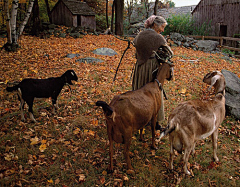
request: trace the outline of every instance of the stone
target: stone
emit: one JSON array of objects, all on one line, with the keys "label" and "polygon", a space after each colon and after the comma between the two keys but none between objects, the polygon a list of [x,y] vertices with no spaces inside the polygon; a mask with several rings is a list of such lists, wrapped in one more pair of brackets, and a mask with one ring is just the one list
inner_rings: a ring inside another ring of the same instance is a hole
[{"label": "stone", "polygon": [[80,33],[76,32],[78,33],[70,33],[69,35],[74,38],[80,38]]},{"label": "stone", "polygon": [[66,33],[60,33],[58,37],[62,38],[66,38]]},{"label": "stone", "polygon": [[170,35],[170,39],[175,42],[176,41],[181,41],[179,42],[185,41],[186,41],[186,40],[185,36],[182,35],[178,33],[171,33]]},{"label": "stone", "polygon": [[192,44],[194,41],[194,39],[189,37],[185,37],[186,42],[189,42],[187,43]]},{"label": "stone", "polygon": [[200,40],[196,43],[196,47],[197,46],[199,50],[201,50],[205,52],[209,52],[215,50],[216,50],[217,46],[219,43],[220,42],[209,40]]},{"label": "stone", "polygon": [[181,41],[174,41],[174,44],[178,45],[176,46],[181,46],[182,42],[181,44]]},{"label": "stone", "polygon": [[227,70],[222,69],[224,70],[221,71],[225,78],[226,82],[226,89],[225,87],[226,95],[225,94],[226,101],[226,114],[230,116],[234,116],[236,119],[240,119],[240,80],[237,75]]},{"label": "stone", "polygon": [[183,42],[183,46],[186,48],[189,48],[191,46],[186,42],[184,44]]},{"label": "stone", "polygon": [[50,29],[55,29],[56,25],[54,24],[49,24],[48,27]]},{"label": "stone", "polygon": [[226,82],[226,92],[228,92],[232,95],[234,96],[235,95],[240,94],[240,80],[237,75],[227,70],[222,69],[224,70],[221,71],[225,78]]},{"label": "stone", "polygon": [[73,28],[71,27],[67,29],[66,30],[67,35],[68,34],[72,32],[73,30]]},{"label": "stone", "polygon": [[54,34],[54,30],[53,29],[49,29],[48,32],[50,35]]},{"label": "stone", "polygon": [[107,48],[99,48],[93,51],[94,54],[102,55],[113,56],[117,54],[113,49]]},{"label": "stone", "polygon": [[234,96],[230,94],[227,91],[225,96],[226,100],[226,104],[225,102],[226,110],[226,115],[235,117],[236,119],[240,119],[240,94],[239,94],[236,96]]},{"label": "stone", "polygon": [[86,63],[90,64],[88,63],[101,62],[99,63],[104,62],[103,60],[91,57],[87,57],[85,58],[77,59],[76,62]]},{"label": "stone", "polygon": [[68,58],[72,58],[80,56],[79,54],[67,54],[66,57]]}]

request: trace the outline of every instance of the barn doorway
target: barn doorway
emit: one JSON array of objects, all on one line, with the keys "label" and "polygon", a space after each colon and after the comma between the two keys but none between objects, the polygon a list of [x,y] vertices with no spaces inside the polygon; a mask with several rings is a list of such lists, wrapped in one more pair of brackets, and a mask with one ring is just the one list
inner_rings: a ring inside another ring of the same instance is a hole
[{"label": "barn doorway", "polygon": [[[225,37],[227,36],[227,25],[220,25],[220,31],[219,36],[222,37],[222,36]],[[222,45],[226,45],[226,40],[223,40],[223,41]]]},{"label": "barn doorway", "polygon": [[220,31],[219,35],[222,36],[227,36],[227,25],[220,25]]},{"label": "barn doorway", "polygon": [[81,15],[77,15],[77,26],[81,26]]}]

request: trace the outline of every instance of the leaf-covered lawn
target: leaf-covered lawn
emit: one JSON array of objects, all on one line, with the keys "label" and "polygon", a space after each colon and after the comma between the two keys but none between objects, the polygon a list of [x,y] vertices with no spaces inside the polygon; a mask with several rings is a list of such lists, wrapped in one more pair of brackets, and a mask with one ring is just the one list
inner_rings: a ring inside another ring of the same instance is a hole
[{"label": "leaf-covered lawn", "polygon": [[[167,137],[158,145],[158,151],[150,150],[151,137],[150,128],[146,127],[144,136],[147,141],[143,143],[139,141],[139,132],[135,133],[131,146],[131,158],[135,173],[128,173],[123,155],[123,145],[114,143],[114,174],[107,174],[107,168],[109,163],[108,148],[109,144],[102,109],[95,106],[96,100],[103,100],[109,103],[115,95],[131,90],[131,82],[130,78],[135,61],[135,50],[133,46],[126,53],[117,76],[117,80],[113,83],[114,74],[122,54],[128,43],[111,36],[100,35],[100,36],[87,35],[79,39],[68,38],[64,39],[52,37],[48,39],[43,39],[27,36],[22,36],[20,42],[21,48],[16,53],[9,53],[2,50],[0,57],[1,74],[0,81],[0,107],[1,117],[0,122],[1,126],[0,133],[0,186],[76,186],[80,185],[87,186],[187,186],[195,185],[200,186],[239,186],[240,168],[240,150],[239,146],[240,140],[240,122],[228,116],[219,129],[218,150],[219,163],[212,162],[212,149],[211,138],[198,142],[195,155],[189,156],[190,168],[194,175],[190,177],[183,174],[182,169],[181,155],[175,158],[173,171],[169,171],[169,142]],[[186,100],[198,98],[207,99],[213,95],[213,91],[209,93],[206,85],[202,83],[203,76],[210,71],[226,69],[240,76],[240,59],[223,60],[222,55],[206,53],[178,47],[172,47],[175,55],[173,59],[175,66],[175,80],[168,82],[166,81],[164,87],[169,100],[165,100],[166,120],[171,110],[179,103]],[[20,121],[19,103],[16,93],[9,93],[5,90],[7,82],[12,83],[28,77],[35,78],[44,78],[62,75],[67,69],[74,69],[80,80],[70,87],[65,86],[58,98],[60,109],[53,115],[50,99],[38,99],[34,101],[34,114],[37,124],[32,123],[25,108],[26,123]],[[107,47],[115,50],[118,54],[114,56],[106,56],[96,55],[91,52],[100,47]],[[91,64],[76,62],[76,58],[93,57],[103,59],[103,63]],[[80,56],[70,59],[65,56],[69,54],[80,54]],[[0,39],[1,47],[7,39]],[[167,125],[165,120],[163,126]]]}]

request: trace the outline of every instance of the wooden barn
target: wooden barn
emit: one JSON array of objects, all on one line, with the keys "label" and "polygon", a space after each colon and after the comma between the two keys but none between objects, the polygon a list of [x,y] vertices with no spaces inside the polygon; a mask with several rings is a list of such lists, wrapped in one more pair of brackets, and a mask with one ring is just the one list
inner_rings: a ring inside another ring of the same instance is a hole
[{"label": "wooden barn", "polygon": [[59,0],[56,4],[51,11],[51,13],[52,23],[58,25],[64,25],[68,27],[77,27],[79,26],[96,30],[96,23],[95,14],[92,10],[87,4],[87,3],[76,0]]},{"label": "wooden barn", "polygon": [[201,0],[199,3],[192,12],[192,16],[196,21],[198,26],[202,25],[204,22],[207,23],[211,20],[212,29],[212,33],[209,33],[210,35],[215,36],[222,36],[233,37],[235,33],[236,34],[240,34],[240,0]]}]

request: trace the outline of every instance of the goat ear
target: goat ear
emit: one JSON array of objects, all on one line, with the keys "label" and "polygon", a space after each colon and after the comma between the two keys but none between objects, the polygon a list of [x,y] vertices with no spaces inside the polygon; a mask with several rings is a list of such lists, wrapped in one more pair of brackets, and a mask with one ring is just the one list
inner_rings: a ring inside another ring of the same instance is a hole
[{"label": "goat ear", "polygon": [[218,74],[218,72],[216,71],[212,71],[214,72],[207,73],[204,77],[205,79],[208,78],[212,77]]}]

